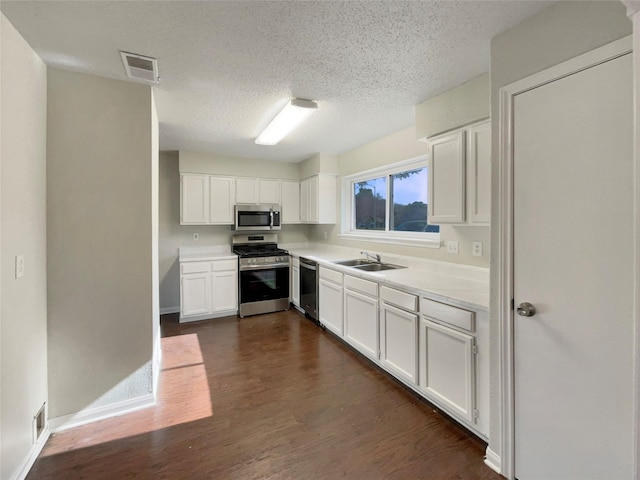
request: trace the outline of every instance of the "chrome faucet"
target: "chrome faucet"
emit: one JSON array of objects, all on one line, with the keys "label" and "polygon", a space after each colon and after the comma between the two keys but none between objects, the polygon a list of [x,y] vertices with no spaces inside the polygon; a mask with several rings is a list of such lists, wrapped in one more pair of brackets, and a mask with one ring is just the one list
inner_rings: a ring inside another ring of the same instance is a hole
[{"label": "chrome faucet", "polygon": [[372,259],[378,263],[381,263],[381,258],[379,254],[372,254],[366,251],[361,251],[361,254],[364,255],[367,260],[371,257],[371,259]]}]

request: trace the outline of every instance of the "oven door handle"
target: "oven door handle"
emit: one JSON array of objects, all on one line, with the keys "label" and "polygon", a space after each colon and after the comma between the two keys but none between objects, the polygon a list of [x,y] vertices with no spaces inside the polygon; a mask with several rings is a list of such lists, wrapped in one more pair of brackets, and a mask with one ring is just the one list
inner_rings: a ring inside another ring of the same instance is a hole
[{"label": "oven door handle", "polygon": [[277,264],[265,265],[248,265],[242,266],[238,269],[241,271],[245,271],[266,270],[276,268],[282,268],[289,267],[289,263],[275,263]]}]

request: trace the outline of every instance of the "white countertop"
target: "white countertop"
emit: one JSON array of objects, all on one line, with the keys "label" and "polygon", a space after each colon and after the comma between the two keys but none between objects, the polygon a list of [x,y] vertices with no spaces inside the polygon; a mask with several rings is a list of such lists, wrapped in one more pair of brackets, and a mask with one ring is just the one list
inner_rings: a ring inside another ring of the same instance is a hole
[{"label": "white countertop", "polygon": [[179,247],[179,262],[200,261],[220,260],[231,259],[237,259],[237,255],[233,254],[229,246],[205,246],[201,247]]},{"label": "white countertop", "polygon": [[406,266],[407,268],[374,272],[368,272],[335,264],[334,261],[362,258],[359,249],[324,245],[298,248],[293,246],[287,247],[293,257],[304,257],[316,261],[321,265],[354,276],[367,279],[435,300],[475,310],[489,311],[489,269],[412,257],[381,253],[382,262]]}]

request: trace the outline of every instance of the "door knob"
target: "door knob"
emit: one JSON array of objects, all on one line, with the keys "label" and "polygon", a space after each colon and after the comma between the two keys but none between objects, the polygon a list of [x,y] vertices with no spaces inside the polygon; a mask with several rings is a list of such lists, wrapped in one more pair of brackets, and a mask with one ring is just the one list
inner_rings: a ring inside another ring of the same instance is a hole
[{"label": "door knob", "polygon": [[535,315],[536,311],[535,306],[530,303],[526,302],[522,302],[517,308],[517,311],[518,315],[525,317],[531,317]]}]

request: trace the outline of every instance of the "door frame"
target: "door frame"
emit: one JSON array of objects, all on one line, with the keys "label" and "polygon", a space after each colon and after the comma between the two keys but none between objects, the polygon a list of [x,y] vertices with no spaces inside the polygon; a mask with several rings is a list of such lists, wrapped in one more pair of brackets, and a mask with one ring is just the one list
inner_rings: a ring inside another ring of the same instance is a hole
[{"label": "door frame", "polygon": [[[513,117],[514,96],[632,52],[632,37],[628,36],[503,87],[499,92],[499,139],[497,227],[498,235],[496,258],[496,266],[498,282],[497,336],[498,344],[498,360],[492,363],[498,367],[498,390],[494,398],[498,398],[500,440],[497,445],[501,450],[499,456],[489,449],[487,453],[487,461],[504,476],[509,479],[515,479],[515,414],[514,391],[514,311],[512,304],[514,298],[513,243],[514,226],[513,215],[514,194],[513,189]],[[640,315],[638,285],[640,280],[637,268],[634,273],[635,299],[634,323],[636,332],[640,329]],[[634,217],[638,223],[640,208],[636,203],[634,207]],[[634,264],[638,265],[640,253],[637,247],[634,252]],[[638,399],[634,398],[634,417],[638,418]],[[637,154],[634,158],[634,168],[637,172],[640,167]],[[639,187],[637,180],[633,185],[636,198]],[[637,341],[634,345],[634,358],[638,357]],[[638,427],[636,423],[634,441],[638,438]],[[638,370],[633,381],[638,385]],[[637,239],[633,242],[637,245]]]}]

